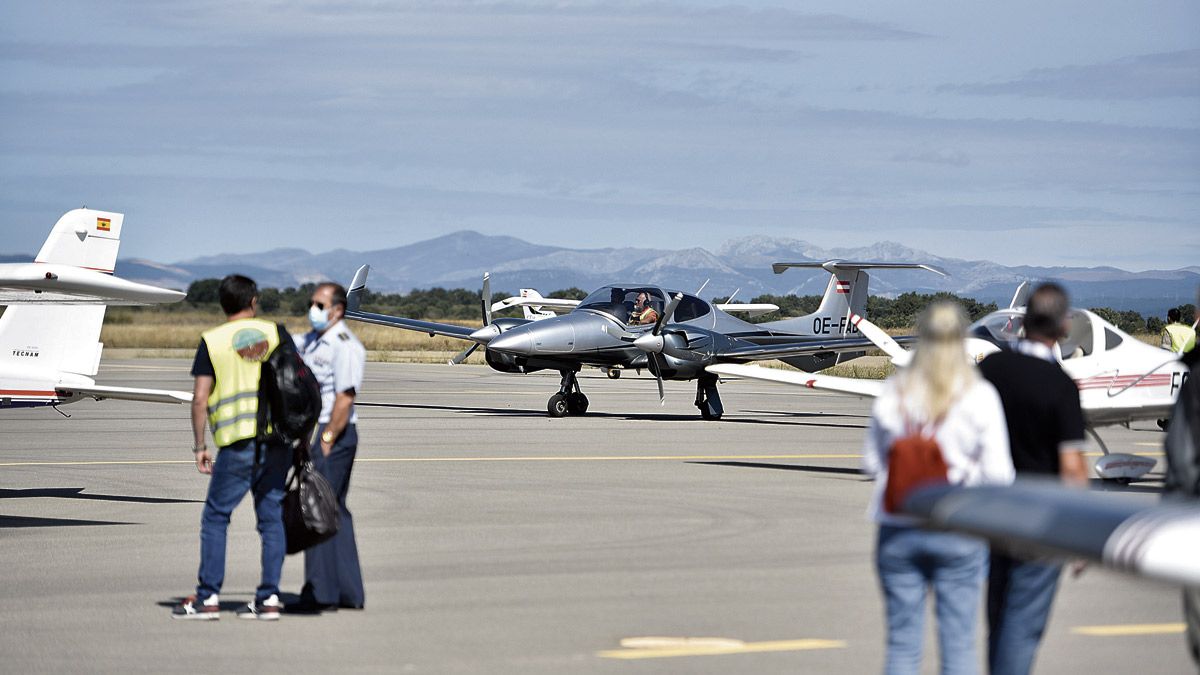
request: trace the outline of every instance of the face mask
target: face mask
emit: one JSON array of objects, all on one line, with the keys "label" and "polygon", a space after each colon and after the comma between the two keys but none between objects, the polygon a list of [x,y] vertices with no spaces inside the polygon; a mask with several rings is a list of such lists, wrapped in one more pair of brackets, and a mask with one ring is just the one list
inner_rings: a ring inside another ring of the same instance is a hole
[{"label": "face mask", "polygon": [[320,309],[315,305],[311,305],[308,314],[308,318],[313,329],[317,331],[323,331],[329,326],[329,309]]}]

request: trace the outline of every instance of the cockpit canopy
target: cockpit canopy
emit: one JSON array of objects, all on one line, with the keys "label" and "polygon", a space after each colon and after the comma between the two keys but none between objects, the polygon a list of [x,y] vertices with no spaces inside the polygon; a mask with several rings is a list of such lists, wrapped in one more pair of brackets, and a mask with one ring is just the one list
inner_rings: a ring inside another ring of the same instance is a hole
[{"label": "cockpit canopy", "polygon": [[[1120,345],[1123,340],[1111,325],[1090,312],[1073,309],[1068,314],[1068,334],[1058,340],[1058,346],[1063,360],[1077,358],[1112,349]],[[1023,310],[1002,310],[988,315],[971,325],[968,332],[970,336],[982,339],[1002,347],[1025,336]]]},{"label": "cockpit canopy", "polygon": [[[669,292],[658,287],[637,285],[608,285],[600,288],[590,294],[578,305],[577,310],[588,310],[601,312],[609,315],[628,325],[639,294],[646,293],[647,303],[653,310],[661,315],[669,301]],[[692,320],[708,314],[711,310],[707,302],[697,297],[685,294],[671,318],[673,324]]]}]

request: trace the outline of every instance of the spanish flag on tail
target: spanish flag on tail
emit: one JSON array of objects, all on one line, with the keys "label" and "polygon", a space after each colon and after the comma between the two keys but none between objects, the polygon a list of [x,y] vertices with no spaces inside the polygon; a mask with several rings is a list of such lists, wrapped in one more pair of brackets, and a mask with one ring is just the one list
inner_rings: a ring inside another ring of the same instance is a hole
[{"label": "spanish flag on tail", "polygon": [[107,232],[111,230],[111,219],[105,218],[97,217],[96,230]]}]

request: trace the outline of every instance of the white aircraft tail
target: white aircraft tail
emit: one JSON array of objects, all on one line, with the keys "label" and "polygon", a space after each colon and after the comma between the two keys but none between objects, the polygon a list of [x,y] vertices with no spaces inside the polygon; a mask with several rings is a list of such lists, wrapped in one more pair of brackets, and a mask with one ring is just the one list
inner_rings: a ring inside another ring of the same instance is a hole
[{"label": "white aircraft tail", "polygon": [[520,289],[519,295],[524,300],[532,304],[522,303],[523,316],[527,320],[533,321],[558,316],[554,312],[543,309],[542,305],[536,303],[541,300],[546,299],[535,289]]},{"label": "white aircraft tail", "polygon": [[813,313],[806,316],[761,324],[763,327],[801,334],[840,337],[856,335],[860,332],[853,319],[855,315],[866,316],[866,305],[869,289],[869,276],[866,269],[924,269],[945,276],[945,272],[935,266],[912,263],[853,262],[833,260],[824,262],[774,263],[771,268],[777,275],[792,267],[824,269],[832,274],[818,309]]},{"label": "white aircraft tail", "polygon": [[[97,373],[102,349],[99,339],[106,307],[102,305],[51,305],[26,304],[9,306],[0,318],[0,365],[92,376]],[[75,209],[60,217],[34,262],[69,265],[109,273],[115,268],[124,214],[86,209]]]},{"label": "white aircraft tail", "polygon": [[116,263],[124,214],[86,209],[75,209],[64,214],[58,221],[35,259],[39,263],[54,263],[74,266],[112,274]]}]

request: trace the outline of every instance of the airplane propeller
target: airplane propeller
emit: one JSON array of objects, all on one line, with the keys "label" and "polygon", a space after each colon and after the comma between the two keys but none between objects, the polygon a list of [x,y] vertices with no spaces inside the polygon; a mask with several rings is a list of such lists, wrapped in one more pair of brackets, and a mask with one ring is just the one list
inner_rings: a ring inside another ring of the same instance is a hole
[{"label": "airplane propeller", "polygon": [[[487,328],[492,325],[491,295],[490,288],[490,273],[485,272],[483,276],[483,286],[481,292],[481,299],[483,319],[483,328]],[[479,347],[481,343],[475,342],[449,360],[449,365],[459,365],[466,359]]]},{"label": "airplane propeller", "polygon": [[683,294],[679,293],[672,297],[656,322],[650,333],[633,339],[634,346],[647,353],[654,366],[651,370],[655,374],[660,400],[660,406],[665,404],[665,392],[662,374],[665,365],[661,358],[661,353],[666,345],[662,332],[663,328],[671,319],[678,305],[683,298]]}]

